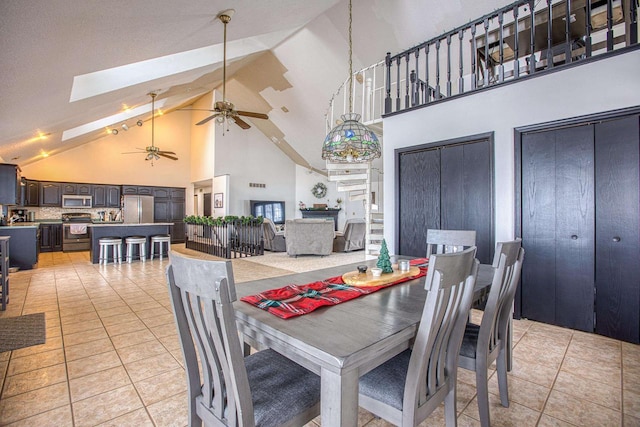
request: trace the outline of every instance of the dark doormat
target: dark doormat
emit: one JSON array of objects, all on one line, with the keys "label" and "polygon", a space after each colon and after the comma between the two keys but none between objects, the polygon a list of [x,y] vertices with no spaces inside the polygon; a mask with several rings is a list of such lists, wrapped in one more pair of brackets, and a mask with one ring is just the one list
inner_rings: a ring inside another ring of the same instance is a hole
[{"label": "dark doormat", "polygon": [[14,350],[35,345],[44,344],[46,340],[46,326],[44,313],[36,313],[16,317],[0,318],[0,353]]}]

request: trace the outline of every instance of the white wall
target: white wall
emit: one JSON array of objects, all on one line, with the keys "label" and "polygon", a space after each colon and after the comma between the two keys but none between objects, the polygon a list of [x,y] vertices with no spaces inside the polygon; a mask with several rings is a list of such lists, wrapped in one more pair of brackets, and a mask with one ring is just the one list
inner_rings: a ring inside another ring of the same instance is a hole
[{"label": "white wall", "polygon": [[[210,115],[207,111],[197,111],[192,113],[184,112],[176,112],[189,118],[189,124],[191,131],[191,142],[190,147],[191,153],[190,176],[191,182],[196,182],[214,179],[215,149],[215,121],[213,120],[201,126],[195,126],[196,123]],[[196,109],[211,109],[214,102],[214,98],[215,92],[211,92],[196,101],[191,108]]]},{"label": "white wall", "polygon": [[497,241],[513,238],[515,225],[514,174],[514,128],[529,125],[640,105],[640,50],[635,51],[556,72],[539,77],[446,102],[408,113],[401,114],[384,119],[384,147],[385,237],[391,253],[395,252],[395,206],[394,187],[396,178],[394,149],[488,132],[495,132],[495,237]]},{"label": "white wall", "polygon": [[[304,167],[296,166],[296,203],[302,202],[308,207],[313,207],[313,204],[327,204],[330,208],[335,208],[337,197],[342,199],[341,210],[338,216],[338,229],[342,231],[347,218],[364,218],[364,206],[362,201],[349,201],[348,192],[338,192],[336,182],[329,182],[325,176],[314,172]],[[311,190],[319,181],[327,186],[327,195],[322,199],[318,199],[312,194]],[[297,203],[295,218],[302,218],[302,214],[298,209]]]},{"label": "white wall", "polygon": [[[211,210],[213,217],[216,217],[229,215],[229,207],[230,205],[228,201],[230,196],[230,179],[229,175],[221,175],[214,178],[211,201],[212,205],[212,209]],[[214,208],[214,198],[216,193],[222,193],[223,197],[223,208]]]},{"label": "white wall", "polygon": [[[295,199],[295,164],[286,156],[267,138],[253,126],[247,130],[243,130],[236,125],[232,125],[223,137],[221,126],[216,126],[216,147],[215,166],[216,176],[229,175],[228,197],[225,197],[225,207],[228,215],[250,215],[250,200],[266,200],[285,201],[286,218],[293,218],[297,203]],[[264,188],[250,187],[250,183],[266,184]]]}]

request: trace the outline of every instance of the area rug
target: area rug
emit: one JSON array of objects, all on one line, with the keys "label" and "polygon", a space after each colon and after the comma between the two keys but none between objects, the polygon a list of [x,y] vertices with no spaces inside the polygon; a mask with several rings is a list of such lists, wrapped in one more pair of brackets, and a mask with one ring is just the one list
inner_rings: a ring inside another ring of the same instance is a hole
[{"label": "area rug", "polygon": [[46,340],[46,326],[44,313],[35,313],[16,317],[0,318],[0,353],[14,350],[35,345],[44,344]]},{"label": "area rug", "polygon": [[291,257],[285,252],[279,252],[273,253],[265,251],[265,255],[244,258],[244,260],[254,263],[299,273],[353,263],[360,262],[370,259],[374,259],[377,257],[366,255],[365,251],[358,251],[343,253],[338,253],[334,252],[327,256],[305,256]]}]

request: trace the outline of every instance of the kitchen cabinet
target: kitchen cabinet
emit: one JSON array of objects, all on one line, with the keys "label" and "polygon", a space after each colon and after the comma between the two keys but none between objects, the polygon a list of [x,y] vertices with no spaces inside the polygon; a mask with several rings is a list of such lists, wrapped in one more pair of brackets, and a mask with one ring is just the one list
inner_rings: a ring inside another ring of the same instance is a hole
[{"label": "kitchen cabinet", "polygon": [[147,186],[140,186],[126,185],[122,185],[122,195],[153,195],[155,187]]},{"label": "kitchen cabinet", "polygon": [[23,179],[24,186],[22,188],[22,206],[29,207],[35,207],[39,206],[39,182],[34,180]]},{"label": "kitchen cabinet", "polygon": [[62,189],[62,194],[67,195],[92,195],[92,184],[74,183],[61,183]]},{"label": "kitchen cabinet", "polygon": [[120,202],[121,194],[121,187],[116,185],[93,185],[93,207],[99,208],[100,207],[119,208],[121,201]]},{"label": "kitchen cabinet", "polygon": [[154,201],[154,222],[169,222],[174,223],[170,232],[172,239],[171,243],[183,243],[185,240],[185,227],[184,223],[185,209],[185,188],[163,187],[156,187],[153,189]]},{"label": "kitchen cabinet", "polygon": [[39,242],[40,248],[40,252],[57,252],[62,251],[62,240],[63,224],[54,224],[40,223],[40,238]]},{"label": "kitchen cabinet", "polygon": [[527,259],[523,265],[521,284],[521,311],[522,317],[599,334],[634,343],[640,343],[640,214],[640,116],[632,116],[594,122],[568,127],[523,133],[519,144],[521,179],[520,213],[523,244]]},{"label": "kitchen cabinet", "polygon": [[58,182],[40,182],[40,189],[39,206],[44,207],[61,207],[62,199],[62,183]]},{"label": "kitchen cabinet", "polygon": [[20,205],[22,196],[20,170],[19,166],[12,164],[0,164],[0,205]]}]

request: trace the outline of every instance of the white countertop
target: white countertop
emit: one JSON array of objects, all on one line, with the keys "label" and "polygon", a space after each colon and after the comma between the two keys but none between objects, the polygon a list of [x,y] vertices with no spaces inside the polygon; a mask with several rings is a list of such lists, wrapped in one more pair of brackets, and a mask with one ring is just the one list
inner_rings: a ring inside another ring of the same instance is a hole
[{"label": "white countertop", "polygon": [[39,222],[16,222],[16,223],[9,225],[4,226],[0,226],[0,228],[38,228],[40,224]]}]

